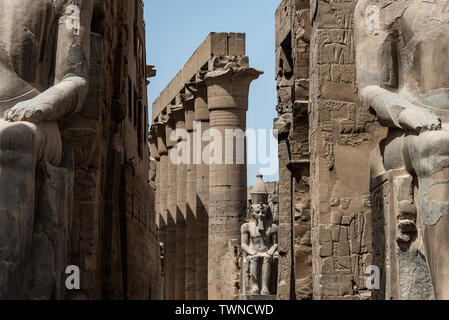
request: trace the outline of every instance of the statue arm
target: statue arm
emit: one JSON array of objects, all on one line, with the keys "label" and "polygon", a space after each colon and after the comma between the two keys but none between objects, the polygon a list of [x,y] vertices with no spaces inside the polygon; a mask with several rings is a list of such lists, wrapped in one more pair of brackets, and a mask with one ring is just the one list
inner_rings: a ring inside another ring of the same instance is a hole
[{"label": "statue arm", "polygon": [[374,2],[370,0],[359,0],[355,10],[355,25],[357,80],[359,89],[359,94],[363,104],[375,110],[378,120],[384,125],[408,130],[421,131],[421,129],[437,129],[441,123],[438,117],[431,112],[414,104],[403,98],[397,93],[398,87],[398,68],[394,65],[398,62],[393,60],[393,52],[397,46],[388,26],[382,24],[380,8],[370,5]]},{"label": "statue arm", "polygon": [[272,236],[273,244],[272,246],[267,253],[268,255],[273,256],[276,251],[278,250],[278,229],[277,225],[273,225]]},{"label": "statue arm", "polygon": [[[83,107],[88,93],[88,82],[90,61],[91,19],[92,21],[93,4],[93,0],[77,0],[78,6],[74,6],[72,1],[67,1],[68,4],[65,9],[61,14],[59,21],[59,31],[55,73],[55,86],[64,91],[66,98],[60,105],[61,112],[59,112],[60,116],[64,116],[68,114],[77,112]],[[76,12],[79,8],[79,21],[78,26],[76,21],[77,17]]]},{"label": "statue arm", "polygon": [[36,97],[30,100],[22,102],[18,104],[5,113],[5,119],[11,121],[28,121],[32,122],[49,121],[57,120],[74,113],[80,110],[85,103],[88,91],[88,81],[90,49],[90,30],[93,7],[93,0],[78,0],[74,1],[64,0],[62,4],[59,4],[58,34],[56,47],[55,68],[55,81],[53,86]]},{"label": "statue arm", "polygon": [[248,224],[243,224],[241,228],[241,249],[249,255],[253,255],[256,254],[255,250],[251,249],[249,246],[249,235]]}]

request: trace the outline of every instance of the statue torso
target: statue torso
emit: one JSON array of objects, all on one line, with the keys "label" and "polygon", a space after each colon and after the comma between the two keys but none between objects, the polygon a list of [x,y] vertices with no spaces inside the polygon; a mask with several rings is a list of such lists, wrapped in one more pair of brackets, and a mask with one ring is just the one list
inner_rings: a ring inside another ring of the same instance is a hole
[{"label": "statue torso", "polygon": [[250,221],[248,231],[249,229],[250,241],[250,246],[255,250],[262,253],[266,252],[270,249],[273,244],[271,230],[271,226],[265,226],[265,230],[259,230],[258,227],[254,221]]},{"label": "statue torso", "polygon": [[4,111],[19,102],[29,99],[47,89],[52,85],[57,27],[55,6],[52,0],[0,0],[0,7],[0,118]]},{"label": "statue torso", "polygon": [[407,9],[403,13],[402,17],[397,25],[399,55],[401,60],[400,63],[402,67],[401,72],[403,89],[413,98],[422,104],[436,108],[449,110],[449,0],[413,0],[408,3]]}]

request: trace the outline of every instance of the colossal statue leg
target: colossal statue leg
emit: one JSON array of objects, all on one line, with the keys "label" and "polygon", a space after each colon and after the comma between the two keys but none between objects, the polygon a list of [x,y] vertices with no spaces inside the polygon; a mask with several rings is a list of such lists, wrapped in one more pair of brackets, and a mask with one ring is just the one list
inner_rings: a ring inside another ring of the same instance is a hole
[{"label": "colossal statue leg", "polygon": [[407,145],[413,167],[418,178],[419,196],[417,200],[423,226],[423,237],[436,298],[439,299],[449,299],[449,184],[449,131],[435,131],[425,132],[417,136],[410,136]]},{"label": "colossal statue leg", "polygon": [[[60,161],[62,149],[59,132],[56,124],[48,123],[38,127],[34,124],[25,122],[11,123],[1,121],[0,126],[0,257],[0,299],[20,299],[24,275],[24,268],[31,249],[35,208],[35,197],[38,192],[35,180],[36,163],[41,159],[57,165]],[[52,145],[44,143],[51,139]]]},{"label": "colossal statue leg", "polygon": [[[420,216],[422,235],[436,299],[449,299],[449,253],[449,131],[443,130],[424,132],[420,134],[408,134],[391,128],[387,138],[380,143],[379,148],[373,151],[370,157],[371,175],[376,177],[383,172],[406,167],[411,176],[415,176],[417,183],[417,192],[414,201],[417,205]],[[400,211],[396,218],[400,219]]]},{"label": "colossal statue leg", "polygon": [[270,280],[271,270],[272,259],[270,258],[265,258],[263,259],[262,272],[262,287],[261,294],[264,295],[268,295],[270,294],[269,289],[269,284]]},{"label": "colossal statue leg", "polygon": [[258,272],[259,264],[259,257],[251,257],[250,261],[249,259],[250,266],[251,286],[251,294],[258,294],[260,293],[259,284],[259,276]]}]

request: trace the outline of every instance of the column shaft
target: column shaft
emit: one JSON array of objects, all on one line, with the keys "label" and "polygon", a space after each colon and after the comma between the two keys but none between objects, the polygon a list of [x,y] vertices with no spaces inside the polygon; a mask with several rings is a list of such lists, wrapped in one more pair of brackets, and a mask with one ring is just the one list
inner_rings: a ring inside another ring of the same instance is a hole
[{"label": "column shaft", "polygon": [[[177,168],[177,177],[176,182],[177,192],[177,197],[176,204],[177,208],[176,213],[176,236],[175,259],[175,300],[185,300],[185,273],[186,275],[185,255],[186,245],[185,247],[186,235],[186,179],[187,171],[186,163],[178,161]],[[185,120],[184,109],[182,105],[173,110],[176,123],[176,129],[181,130],[185,129]],[[183,155],[179,152],[185,152],[181,147],[177,148],[177,146],[187,143],[186,137],[179,136],[178,139],[178,144],[174,147],[177,152],[178,160],[182,159]]]},{"label": "column shaft", "polygon": [[[151,157],[156,160],[155,177],[154,211],[155,219],[154,223],[156,224],[156,229],[159,233],[160,227],[160,173],[161,175],[160,166],[160,155],[158,147],[158,139],[157,132],[158,130],[157,125],[152,125],[150,129],[150,133],[149,137],[150,145]],[[158,287],[161,288],[161,284],[163,284],[162,278],[158,276]],[[161,261],[157,261],[154,263],[159,264],[158,268],[159,272],[162,272],[162,266],[160,266]],[[160,249],[160,240],[158,236],[158,242],[156,248]]]},{"label": "column shaft", "polygon": [[[198,288],[197,290],[198,300],[208,300],[208,286],[207,282],[208,266],[208,234],[209,212],[209,165],[201,160],[201,163],[197,165],[196,187],[197,195],[196,203],[197,217],[197,257],[196,261],[197,277],[197,284]],[[201,122],[203,132],[209,129],[209,122],[203,121],[205,122]],[[208,142],[203,141],[201,144],[201,151],[207,146]]]},{"label": "column shaft", "polygon": [[196,179],[197,173],[196,166],[193,162],[193,128],[191,132],[189,129],[190,153],[190,161],[187,166],[186,179],[186,201],[187,205],[186,228],[186,241],[185,245],[186,249],[186,300],[196,300]]},{"label": "column shaft", "polygon": [[168,158],[165,137],[165,123],[157,123],[157,137],[158,149],[160,157],[159,166],[159,188],[158,195],[159,201],[158,207],[159,237],[159,241],[163,244],[162,279],[162,293],[163,299],[166,299],[167,270],[167,247],[166,249],[167,241],[167,200]]},{"label": "column shaft", "polygon": [[156,126],[151,126],[150,131],[149,137],[151,157],[156,161],[155,176],[154,182],[155,182],[154,206],[155,218],[155,223],[157,228],[159,229],[159,202],[160,184],[159,186],[160,180],[159,172],[160,168],[160,157],[158,149],[157,136],[157,130]]},{"label": "column shaft", "polygon": [[185,112],[185,128],[188,133],[189,151],[189,160],[186,166],[185,192],[186,204],[186,223],[185,246],[185,296],[186,300],[196,300],[196,257],[196,247],[195,243],[196,231],[195,227],[196,223],[196,166],[193,162],[193,132],[194,110],[194,100],[192,94],[185,94],[181,96]]},{"label": "column shaft", "polygon": [[203,151],[209,142],[207,140],[203,141],[203,137],[209,128],[209,113],[207,101],[207,88],[203,80],[189,83],[187,87],[192,93],[194,97],[194,117],[197,125],[195,134],[196,142],[195,148],[192,152],[195,154],[196,170],[196,256],[195,262],[196,264],[196,298],[199,300],[206,300],[208,297],[207,289],[208,259],[208,218],[209,196],[209,167],[206,159],[203,158]]},{"label": "column shaft", "polygon": [[[233,163],[226,163],[226,130],[240,129],[244,132],[246,128],[246,112],[248,108],[248,95],[250,82],[257,78],[261,72],[251,68],[231,68],[227,69],[221,69],[208,73],[205,78],[208,89],[208,103],[210,116],[211,139],[221,142],[213,144],[218,151],[221,143],[221,159],[214,154],[214,158],[211,162],[209,169],[209,232],[208,299],[235,299],[231,294],[232,290],[227,290],[225,281],[229,272],[233,270],[232,266],[226,266],[222,264],[223,258],[229,253],[228,245],[231,240],[240,239],[240,230],[246,210],[247,198],[246,160],[245,153],[243,163],[237,163],[236,158],[237,144],[245,144],[244,139],[233,138],[233,148],[229,150],[233,153]],[[246,153],[246,148],[239,149]]]},{"label": "column shaft", "polygon": [[168,185],[167,190],[167,229],[166,264],[167,266],[166,271],[167,275],[166,290],[166,300],[175,300],[175,292],[176,266],[175,268],[176,260],[176,226],[177,204],[177,165],[175,164],[176,153],[171,151],[176,146],[176,141],[172,141],[170,138],[171,134],[175,128],[175,122],[171,114],[166,127],[167,147],[169,156],[168,158],[167,173],[168,177],[167,181]]},{"label": "column shaft", "polygon": [[[209,211],[209,168],[207,154],[198,161],[196,183],[196,190],[197,236],[197,252],[196,265],[197,275],[196,279],[197,285],[197,300],[207,300],[208,296],[208,286],[207,282],[208,266],[208,233]],[[209,142],[205,134],[210,129],[209,120],[209,114],[207,102],[207,92],[205,84],[202,82],[199,86],[203,87],[198,92],[199,96],[195,100],[195,120],[201,124],[201,132],[204,139],[200,139],[197,143],[202,155],[204,149],[208,146]]]}]

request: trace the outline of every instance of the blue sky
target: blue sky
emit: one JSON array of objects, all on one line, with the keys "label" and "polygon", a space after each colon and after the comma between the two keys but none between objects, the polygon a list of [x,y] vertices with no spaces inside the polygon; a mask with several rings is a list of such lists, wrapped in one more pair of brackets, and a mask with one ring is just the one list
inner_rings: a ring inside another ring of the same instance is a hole
[{"label": "blue sky", "polygon": [[[228,0],[224,2],[219,0],[145,0],[145,16],[147,31],[147,63],[157,66],[157,77],[152,78],[148,88],[150,111],[152,103],[185,63],[210,32],[246,32],[247,54],[250,58],[250,65],[265,72],[260,78],[252,83],[250,91],[247,127],[255,129],[273,129],[273,119],[276,115],[275,50],[275,11],[281,0]],[[248,184],[252,185],[259,170],[260,165],[248,165]],[[265,181],[278,180],[278,175],[264,177]]]}]

